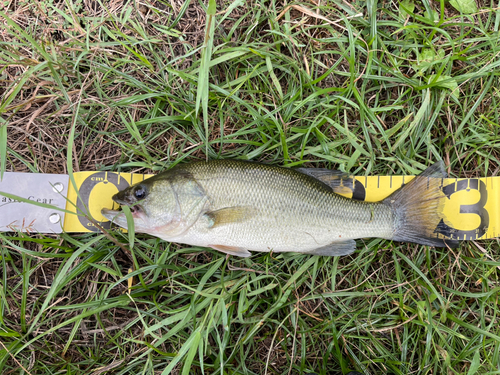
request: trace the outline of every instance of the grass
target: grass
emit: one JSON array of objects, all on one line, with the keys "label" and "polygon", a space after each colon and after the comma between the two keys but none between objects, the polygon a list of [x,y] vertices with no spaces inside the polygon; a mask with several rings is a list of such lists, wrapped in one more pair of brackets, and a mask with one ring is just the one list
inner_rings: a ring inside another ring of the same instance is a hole
[{"label": "grass", "polygon": [[[0,58],[0,171],[63,173],[82,170],[157,172],[176,164],[198,159],[239,158],[283,165],[326,167],[363,175],[417,173],[434,161],[444,159],[452,177],[490,176],[499,174],[499,11],[496,3],[478,1],[478,10],[469,15],[458,12],[451,4],[442,2],[340,2],[217,1],[216,14],[207,16],[208,4],[157,0],[113,2],[71,0],[3,1]],[[351,370],[369,374],[500,374],[500,252],[497,240],[465,242],[455,251],[373,239],[358,241],[358,249],[351,257],[331,258],[290,254],[254,254],[250,259],[227,258],[216,251],[167,243],[145,235],[136,234],[130,256],[106,236],[91,234],[33,235],[0,233],[0,373],[5,374],[291,374],[345,374]],[[110,234],[127,247],[129,236],[114,231]]]}]

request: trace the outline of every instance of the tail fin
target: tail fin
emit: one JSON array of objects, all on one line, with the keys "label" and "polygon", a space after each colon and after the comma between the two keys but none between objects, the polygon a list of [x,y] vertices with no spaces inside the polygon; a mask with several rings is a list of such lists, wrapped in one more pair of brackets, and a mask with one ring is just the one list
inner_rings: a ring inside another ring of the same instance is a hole
[{"label": "tail fin", "polygon": [[427,168],[424,172],[385,199],[383,203],[391,207],[395,216],[395,228],[393,240],[404,242],[411,242],[430,246],[443,247],[447,246],[452,247],[457,247],[460,243],[455,240],[438,238],[435,230],[441,218],[439,214],[442,210],[445,196],[441,189],[442,185],[442,179],[447,177],[443,162],[440,161]]}]

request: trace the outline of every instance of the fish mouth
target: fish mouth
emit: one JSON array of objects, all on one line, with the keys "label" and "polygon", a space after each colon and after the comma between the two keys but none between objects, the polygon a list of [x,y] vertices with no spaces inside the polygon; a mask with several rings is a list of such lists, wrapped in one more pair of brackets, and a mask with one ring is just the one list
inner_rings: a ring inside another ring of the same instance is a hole
[{"label": "fish mouth", "polygon": [[[132,197],[128,194],[125,194],[127,190],[119,192],[112,197],[113,201],[121,206],[128,206],[134,218],[138,218],[139,214],[144,213],[142,206],[138,203],[136,199]],[[120,213],[120,211],[108,210],[106,208],[106,213],[110,214],[113,213],[116,217],[116,213]],[[103,212],[103,216],[105,216]]]},{"label": "fish mouth", "polygon": [[[140,207],[136,205],[130,207],[133,219],[135,232],[143,233],[148,231],[148,221],[146,216]],[[127,229],[129,228],[126,217],[124,212],[120,210],[115,210],[104,208],[101,210],[101,214],[111,222],[116,225],[122,228]]]},{"label": "fish mouth", "polygon": [[123,212],[122,211],[114,210],[106,208],[101,209],[101,213],[104,217],[110,221],[114,221],[118,216],[122,215],[124,216]]},{"label": "fish mouth", "polygon": [[128,205],[129,208],[131,212],[133,217],[136,218],[137,218],[137,216],[143,212],[143,211],[142,207],[138,204],[134,204],[136,205]]},{"label": "fish mouth", "polygon": [[[125,215],[123,211],[119,210],[114,210],[106,208],[101,209],[101,214],[106,218],[111,221],[117,221],[117,219],[125,218]],[[139,214],[140,216],[143,211],[141,206],[137,204],[133,205],[128,206],[131,212],[133,218],[135,219],[139,218]],[[123,206],[127,204],[122,204],[122,206]]]}]

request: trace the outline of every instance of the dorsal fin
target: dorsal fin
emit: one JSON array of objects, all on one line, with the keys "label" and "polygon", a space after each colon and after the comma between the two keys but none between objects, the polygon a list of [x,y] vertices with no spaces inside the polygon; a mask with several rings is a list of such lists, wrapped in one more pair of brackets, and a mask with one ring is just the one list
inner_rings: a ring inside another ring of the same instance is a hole
[{"label": "dorsal fin", "polygon": [[332,188],[335,193],[342,194],[348,194],[354,190],[354,180],[353,176],[341,171],[337,170],[332,170],[324,168],[296,168],[297,171],[319,180],[327,185]]}]

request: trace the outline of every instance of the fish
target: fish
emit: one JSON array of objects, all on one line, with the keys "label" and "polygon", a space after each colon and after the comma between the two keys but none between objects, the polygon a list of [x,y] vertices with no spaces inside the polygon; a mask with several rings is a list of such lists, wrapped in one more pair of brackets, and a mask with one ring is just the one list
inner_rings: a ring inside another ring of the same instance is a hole
[{"label": "fish", "polygon": [[[340,256],[352,254],[356,248],[356,239],[377,238],[437,247],[458,247],[458,241],[439,237],[435,231],[446,196],[442,191],[442,181],[447,175],[442,161],[436,163],[386,198],[378,202],[372,203],[347,198],[337,193],[353,185],[353,179],[342,172],[319,168],[288,168],[248,161],[225,159],[227,160],[197,161],[178,165],[166,171],[124,189],[111,197],[115,202],[129,207],[133,218],[135,232],[149,234],[170,242],[212,248],[226,254],[242,257],[251,257],[251,251],[262,252],[289,252],[325,256]],[[120,227],[128,228],[125,212],[104,208],[102,215]]]}]

